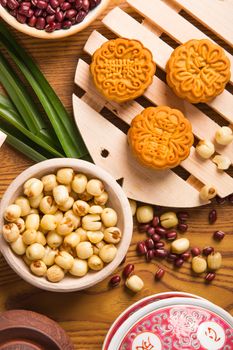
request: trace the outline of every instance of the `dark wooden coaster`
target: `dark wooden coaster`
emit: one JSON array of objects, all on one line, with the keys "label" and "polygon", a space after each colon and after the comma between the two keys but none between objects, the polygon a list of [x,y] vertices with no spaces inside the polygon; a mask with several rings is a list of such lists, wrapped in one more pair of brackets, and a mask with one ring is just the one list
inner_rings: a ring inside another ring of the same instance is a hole
[{"label": "dark wooden coaster", "polygon": [[75,350],[69,338],[65,332],[57,323],[43,315],[31,311],[21,310],[10,310],[12,311],[7,311],[0,314],[0,350]]}]

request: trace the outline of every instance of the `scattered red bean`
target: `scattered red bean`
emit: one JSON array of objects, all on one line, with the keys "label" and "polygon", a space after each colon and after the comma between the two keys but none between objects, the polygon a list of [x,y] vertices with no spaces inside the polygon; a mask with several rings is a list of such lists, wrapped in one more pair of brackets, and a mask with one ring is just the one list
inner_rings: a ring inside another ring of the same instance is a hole
[{"label": "scattered red bean", "polygon": [[225,203],[226,201],[226,197],[221,198],[221,197],[217,195],[215,198],[217,203],[221,205]]},{"label": "scattered red bean", "polygon": [[155,275],[155,279],[159,280],[164,276],[165,272],[165,270],[161,268],[160,268],[156,271]]},{"label": "scattered red bean", "polygon": [[127,264],[124,269],[123,271],[123,275],[125,279],[126,278],[134,271],[134,265],[132,264]]},{"label": "scattered red bean", "polygon": [[140,233],[144,233],[148,231],[147,230],[151,227],[150,224],[140,224],[138,227],[138,229]]},{"label": "scattered red bean", "polygon": [[176,231],[171,231],[166,233],[166,238],[168,241],[172,241],[176,239],[177,238],[177,234]]},{"label": "scattered red bean", "polygon": [[156,227],[155,229],[155,233],[159,234],[161,237],[165,237],[167,232],[167,230],[161,227]]},{"label": "scattered red bean", "polygon": [[178,256],[176,254],[170,253],[169,253],[167,257],[167,261],[169,262],[173,262],[172,263],[176,260]]},{"label": "scattered red bean", "polygon": [[154,258],[154,250],[148,250],[145,256],[146,256],[146,261],[149,262]]},{"label": "scattered red bean", "polygon": [[186,252],[182,254],[181,255],[180,257],[185,261],[189,260],[189,259],[191,256],[192,255],[188,252]]},{"label": "scattered red bean", "polygon": [[214,248],[209,246],[207,247],[205,247],[202,251],[203,255],[207,256],[211,254],[214,250]]},{"label": "scattered red bean", "polygon": [[145,255],[147,252],[147,248],[145,244],[145,242],[141,242],[143,241],[137,243],[137,250],[138,254],[143,255]]},{"label": "scattered red bean", "polygon": [[152,221],[152,225],[153,227],[157,227],[159,225],[160,221],[159,217],[158,216],[154,216],[153,220]]},{"label": "scattered red bean", "polygon": [[212,224],[216,222],[217,218],[217,211],[214,209],[212,209],[209,214],[209,223]]},{"label": "scattered red bean", "polygon": [[165,243],[163,242],[156,242],[154,246],[156,248],[154,249],[159,249],[164,247]]},{"label": "scattered red bean", "polygon": [[161,237],[157,234],[155,232],[152,236],[151,234],[151,239],[156,243],[160,241]]},{"label": "scattered red bean", "polygon": [[119,285],[121,281],[121,277],[118,275],[113,276],[110,280],[109,283],[111,287],[115,287]]},{"label": "scattered red bean", "polygon": [[195,247],[191,249],[191,252],[193,256],[197,256],[201,254],[201,252],[200,248],[196,247]]},{"label": "scattered red bean", "polygon": [[207,275],[205,277],[206,282],[210,282],[215,278],[216,274],[211,272],[207,273]]},{"label": "scattered red bean", "polygon": [[153,249],[155,245],[153,240],[150,238],[146,240],[145,239],[145,244],[148,249],[148,250]]},{"label": "scattered red bean", "polygon": [[216,240],[221,241],[225,236],[225,232],[221,231],[215,231],[213,235],[213,238]]},{"label": "scattered red bean", "polygon": [[179,231],[184,233],[185,232],[188,230],[188,225],[185,223],[179,223],[177,226],[177,228]]},{"label": "scattered red bean", "polygon": [[181,267],[183,265],[184,261],[182,258],[178,258],[174,261],[174,265],[177,267]]},{"label": "scattered red bean", "polygon": [[189,217],[189,216],[188,212],[182,211],[178,212],[177,211],[177,216],[178,220],[182,222],[187,220]]},{"label": "scattered red bean", "polygon": [[167,258],[165,257],[169,254],[168,253],[166,250],[162,249],[155,249],[154,252],[154,256],[160,258]]},{"label": "scattered red bean", "polygon": [[153,227],[149,227],[147,231],[147,233],[149,236],[153,236],[151,235],[155,234],[155,228]]}]

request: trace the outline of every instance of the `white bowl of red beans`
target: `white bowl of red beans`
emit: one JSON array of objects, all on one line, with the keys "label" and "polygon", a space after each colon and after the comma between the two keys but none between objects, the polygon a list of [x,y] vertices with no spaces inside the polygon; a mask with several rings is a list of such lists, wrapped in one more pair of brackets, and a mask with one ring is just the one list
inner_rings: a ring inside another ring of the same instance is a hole
[{"label": "white bowl of red beans", "polygon": [[67,37],[81,31],[91,24],[104,10],[110,1],[111,0],[0,0],[0,17],[17,30],[34,37],[45,39],[55,39]]}]

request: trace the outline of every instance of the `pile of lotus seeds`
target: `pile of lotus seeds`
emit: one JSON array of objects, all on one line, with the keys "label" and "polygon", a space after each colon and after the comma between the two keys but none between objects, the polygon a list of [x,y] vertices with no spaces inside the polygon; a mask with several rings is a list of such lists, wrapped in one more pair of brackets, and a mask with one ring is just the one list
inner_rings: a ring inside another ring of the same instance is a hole
[{"label": "pile of lotus seeds", "polygon": [[65,277],[66,273],[79,277],[85,276],[89,270],[98,271],[103,269],[104,265],[111,262],[117,254],[116,244],[120,242],[122,235],[120,229],[116,226],[118,220],[117,213],[111,208],[106,206],[108,201],[108,194],[105,190],[103,182],[98,179],[88,179],[86,175],[81,173],[76,173],[70,168],[58,169],[56,174],[47,174],[40,179],[32,178],[26,181],[23,186],[24,194],[16,198],[15,202],[6,208],[4,215],[5,222],[2,232],[4,238],[10,245],[14,253],[23,257],[24,262],[28,265],[32,273],[39,277],[46,276],[50,282],[59,282]]}]

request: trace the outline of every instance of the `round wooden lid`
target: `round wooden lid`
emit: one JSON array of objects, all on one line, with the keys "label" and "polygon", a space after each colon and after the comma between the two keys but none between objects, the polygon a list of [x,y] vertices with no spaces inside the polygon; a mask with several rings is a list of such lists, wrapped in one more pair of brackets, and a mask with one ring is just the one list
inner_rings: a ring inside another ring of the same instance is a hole
[{"label": "round wooden lid", "polygon": [[10,310],[12,311],[7,311],[0,314],[0,350],[71,350],[75,350],[69,338],[65,332],[57,323],[45,316],[31,311],[21,310]]}]

